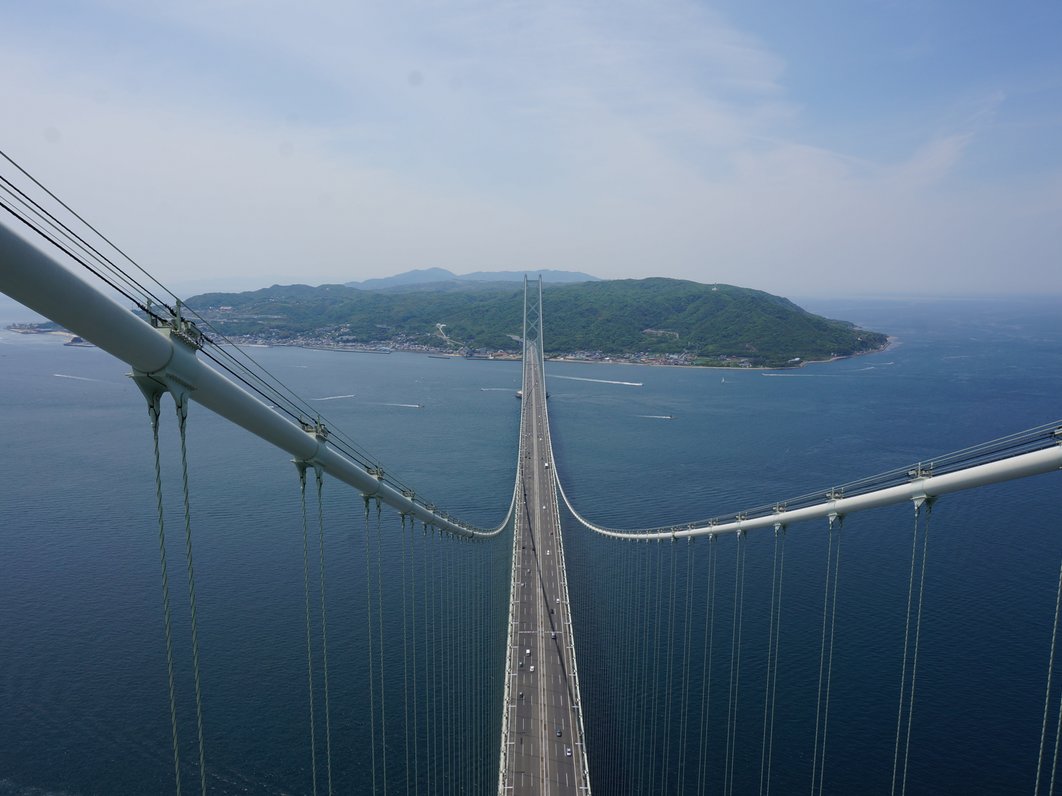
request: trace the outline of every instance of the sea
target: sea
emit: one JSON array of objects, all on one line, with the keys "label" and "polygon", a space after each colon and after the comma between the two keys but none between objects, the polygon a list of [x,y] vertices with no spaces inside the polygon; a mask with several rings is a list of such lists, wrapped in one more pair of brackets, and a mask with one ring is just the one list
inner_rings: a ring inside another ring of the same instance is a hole
[{"label": "sea", "polygon": [[[895,775],[911,794],[1033,793],[1048,699],[1041,788],[1050,776],[1056,741],[1062,672],[1048,673],[1062,553],[1062,474],[1048,474],[941,498],[918,522],[910,505],[848,516],[832,536],[825,521],[708,542],[619,543],[594,535],[564,513],[564,534],[592,788],[599,793],[677,793],[772,792],[890,793]],[[298,475],[289,456],[192,404],[187,442],[206,772],[210,793],[308,793],[334,779],[334,792],[495,792],[510,536],[471,545],[413,527],[326,478],[319,505],[311,470],[305,539]],[[577,512],[603,526],[636,529],[730,515],[920,462],[1062,418],[1062,298],[930,299],[803,299],[805,309],[891,335],[891,347],[873,354],[781,371],[547,362],[546,372],[556,469]],[[65,346],[60,335],[0,333],[0,795],[174,793],[175,787],[152,436],[145,404],[123,364],[96,348]],[[520,363],[250,346],[246,351],[384,468],[449,513],[488,529],[506,518],[515,479]],[[179,444],[169,404],[162,428],[162,475],[182,789],[198,790],[199,774]],[[910,573],[918,599],[924,539],[925,573],[913,703],[909,704],[915,616],[907,622]],[[832,615],[824,610],[827,555],[838,555]],[[28,319],[28,311],[2,303],[0,325]],[[327,603],[327,675],[321,602]],[[832,654],[822,657],[828,627]]]}]

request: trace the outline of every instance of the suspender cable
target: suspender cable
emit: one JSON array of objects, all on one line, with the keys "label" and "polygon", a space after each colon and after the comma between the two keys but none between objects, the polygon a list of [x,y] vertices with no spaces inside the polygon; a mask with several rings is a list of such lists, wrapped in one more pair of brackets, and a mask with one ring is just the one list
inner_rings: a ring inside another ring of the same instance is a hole
[{"label": "suspender cable", "polygon": [[746,533],[739,531],[737,535],[737,559],[735,567],[735,588],[734,621],[732,635],[730,693],[728,700],[728,719],[726,761],[724,773],[724,792],[729,795],[733,792],[733,771],[736,760],[737,728],[743,613],[744,567],[746,544]]},{"label": "suspender cable", "polygon": [[186,439],[186,428],[188,405],[186,395],[174,393],[178,420],[182,471],[183,497],[188,588],[189,592],[191,634],[198,747],[201,793],[206,796],[206,778],[199,653],[197,607],[193,561],[190,513],[190,495]]},{"label": "suspender cable", "polygon": [[321,633],[324,698],[326,740],[326,757],[328,788],[330,796],[333,792],[331,748],[329,673],[328,656],[327,627],[326,593],[325,586],[325,550],[324,527],[323,488],[323,474],[320,467],[314,467],[316,480],[319,534],[319,561]]},{"label": "suspender cable", "polygon": [[[426,773],[426,792],[432,793],[433,774],[436,763],[436,741],[435,704],[435,667],[429,665],[429,654],[434,648],[434,605],[435,579],[429,575],[429,568],[434,560],[433,551],[429,550],[429,544],[426,538],[423,542],[424,548],[423,566],[424,570],[424,585],[422,593],[424,605],[424,663],[426,732],[425,741],[427,758]],[[422,535],[426,536],[426,528],[422,528]],[[432,602],[429,609],[429,596]]]},{"label": "suspender cable", "polygon": [[662,781],[661,792],[668,792],[670,766],[670,745],[671,727],[673,671],[674,629],[675,612],[676,560],[676,550],[677,544],[674,540],[669,543],[670,555],[670,563],[668,619],[666,657],[666,685],[664,691],[665,703],[663,749],[661,760],[662,764]]},{"label": "suspender cable", "polygon": [[922,616],[927,555],[932,503],[931,499],[926,499],[924,503],[926,514],[925,526],[923,532],[923,545],[916,618],[909,699],[902,779],[901,794],[905,794],[906,790],[914,699],[920,640],[920,631]]},{"label": "suspender cable", "polygon": [[382,523],[382,506],[378,497],[375,502],[376,510],[376,534],[377,538],[376,555],[377,594],[376,598],[377,614],[377,624],[379,647],[379,675],[381,730],[381,752],[382,756],[381,767],[383,792],[387,793],[387,745],[385,701],[384,636],[382,606],[383,593],[382,584],[381,549],[383,544]]},{"label": "suspender cable", "polygon": [[[638,692],[635,684],[639,661],[637,654],[637,641],[639,625],[637,615],[637,591],[633,588],[625,590],[625,616],[623,626],[623,656],[624,671],[621,697],[623,701],[624,723],[618,771],[620,775],[620,782],[626,782],[632,790],[634,786],[635,760],[637,751],[635,729],[637,720],[636,701],[635,696]],[[625,582],[632,584],[637,584],[637,573],[640,568],[637,552],[643,549],[635,543],[631,543],[630,554],[624,556],[626,569]]]},{"label": "suspender cable", "polygon": [[172,626],[166,548],[159,436],[160,393],[147,396],[149,404],[149,413],[152,425],[158,523],[158,531],[161,572],[167,670],[175,785],[177,796],[182,792],[181,784],[180,759],[176,713],[173,656]]},{"label": "suspender cable", "polygon": [[[421,744],[421,734],[417,717],[418,707],[416,675],[416,560],[415,556],[416,544],[413,538],[413,522],[409,522],[409,528],[407,532],[406,514],[401,516],[402,550],[405,554],[404,563],[409,565],[409,586],[410,628],[407,635],[406,627],[402,627],[402,635],[413,648],[411,668],[411,681],[413,685],[413,789],[415,793],[421,792],[421,757],[419,757],[419,744]],[[406,623],[406,570],[402,568],[402,625]],[[402,648],[402,664],[405,668],[406,642]]]},{"label": "suspender cable", "polygon": [[[898,702],[896,732],[894,748],[894,757],[890,793],[895,795],[899,763],[899,752],[902,733],[902,720],[908,672],[910,629],[914,588],[914,579],[917,557],[917,549],[921,504],[915,503],[914,520],[905,624],[904,642],[901,672],[901,681]],[[1060,595],[1062,595],[1062,571],[1060,571]],[[1056,604],[1056,628],[1057,624],[1058,609]],[[1043,741],[1041,736],[1041,755]],[[1046,728],[1046,712],[1044,719]],[[1050,686],[1050,671],[1048,685]],[[1054,641],[1053,635],[1052,646]]]},{"label": "suspender cable", "polygon": [[371,742],[370,743],[371,754],[372,792],[377,793],[376,764],[375,696],[374,651],[374,635],[372,601],[371,555],[370,542],[369,496],[363,496],[365,510],[364,515],[364,550],[366,597],[366,622],[368,646],[368,670]]},{"label": "suspender cable", "polygon": [[775,612],[773,670],[770,674],[768,685],[769,693],[770,715],[766,728],[766,745],[767,749],[765,774],[760,773],[763,786],[763,796],[769,796],[771,772],[773,755],[773,735],[776,706],[776,702],[781,610],[782,604],[782,590],[784,570],[785,538],[785,526],[780,524],[776,529],[776,549],[778,553],[777,594],[777,607]]},{"label": "suspender cable", "polygon": [[[830,605],[828,652],[826,656],[825,671],[825,697],[821,704],[822,711],[821,746],[817,743],[820,736],[818,724],[816,728],[816,748],[818,752],[818,762],[813,761],[813,789],[815,778],[815,766],[818,765],[818,793],[822,796],[826,750],[826,744],[834,646],[837,588],[839,570],[842,518],[837,515],[830,518],[829,529],[831,543],[828,547],[827,574],[827,601]],[[823,653],[827,651],[825,630],[826,610],[826,602],[824,602]],[[822,691],[823,658],[820,652],[820,696]],[[837,533],[837,544],[832,546],[832,539],[835,526]],[[829,572],[832,564],[832,597],[829,590],[831,577]],[[832,551],[832,562],[830,557]]]},{"label": "suspender cable", "polygon": [[317,795],[316,727],[314,701],[313,668],[309,577],[308,524],[306,501],[306,464],[298,461],[296,465],[299,472],[303,538],[303,563],[304,599],[306,638],[307,671],[312,783],[312,792]]},{"label": "suspender cable", "polygon": [[689,698],[691,654],[692,595],[694,559],[695,548],[691,540],[686,544],[687,564],[685,591],[685,607],[683,657],[679,744],[679,757],[677,791],[681,793],[685,793],[685,783],[687,748],[688,703]]},{"label": "suspender cable", "polygon": [[711,673],[713,656],[716,573],[717,554],[716,549],[716,538],[713,534],[709,538],[708,591],[706,599],[704,642],[702,654],[702,683],[701,728],[699,742],[699,765],[697,795],[702,796],[706,791],[706,779],[709,750]]},{"label": "suspender cable", "polygon": [[1060,565],[1059,578],[1050,647],[1042,724],[1034,788],[1034,796],[1039,796],[1040,784],[1049,710],[1053,671],[1060,612],[1062,605],[1062,565]]},{"label": "suspender cable", "polygon": [[768,647],[766,659],[766,681],[764,699],[759,787],[758,792],[763,796],[766,767],[768,723],[771,704],[771,692],[772,666],[774,659],[776,609],[775,604],[778,588],[779,536],[779,531],[776,527],[775,532],[772,566],[772,587],[769,614],[768,641]]},{"label": "suspender cable", "polygon": [[663,604],[663,555],[661,551],[661,546],[658,542],[656,546],[656,583],[655,616],[653,627],[654,644],[652,672],[651,734],[649,780],[649,792],[656,792],[657,756],[656,758],[657,738],[660,723],[657,711],[657,702],[660,691],[659,679],[656,675],[660,668],[661,637],[663,625],[661,619]]},{"label": "suspender cable", "polygon": [[[403,514],[401,518],[402,527],[401,531],[403,556],[401,565],[402,573],[402,626],[403,648],[403,690],[406,790],[408,795],[410,788],[410,743],[409,678],[409,631],[407,621],[407,578],[406,565],[411,559],[410,551],[406,531],[406,518]],[[414,749],[414,761],[416,758],[416,729],[413,733]],[[416,726],[416,707],[414,703],[413,716],[413,725]],[[416,781],[414,764],[414,782]]]},{"label": "suspender cable", "polygon": [[820,719],[826,652],[826,635],[828,615],[829,590],[831,574],[833,536],[833,524],[830,523],[827,533],[828,542],[826,559],[820,651],[820,658],[818,682],[816,707],[815,728],[813,747],[812,766],[811,796],[815,796],[818,767],[818,760]]},{"label": "suspender cable", "polygon": [[652,606],[651,598],[652,588],[652,558],[653,546],[646,544],[642,548],[643,554],[642,592],[640,602],[640,624],[641,632],[635,642],[640,651],[639,663],[640,685],[637,691],[638,695],[636,716],[638,734],[637,739],[638,770],[637,787],[631,790],[635,793],[645,792],[646,784],[646,759],[648,752],[647,736],[649,721],[648,711],[649,673],[651,666],[649,655],[649,636],[652,623],[650,618]]}]

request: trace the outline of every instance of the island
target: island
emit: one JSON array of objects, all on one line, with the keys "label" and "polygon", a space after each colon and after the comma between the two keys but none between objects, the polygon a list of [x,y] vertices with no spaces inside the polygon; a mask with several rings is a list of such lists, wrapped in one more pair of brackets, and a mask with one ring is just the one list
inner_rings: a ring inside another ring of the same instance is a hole
[{"label": "island", "polygon": [[[544,285],[543,310],[546,320],[545,354],[550,357],[582,360],[746,368],[758,367],[782,368],[881,350],[889,343],[886,335],[808,312],[786,298],[748,288],[658,277],[638,280],[601,280]],[[186,303],[219,334],[232,342],[262,345],[297,345],[353,351],[399,350],[499,359],[520,357],[523,289],[512,282],[428,283],[370,290],[350,285],[282,285],[240,293],[211,293],[190,297]]]}]

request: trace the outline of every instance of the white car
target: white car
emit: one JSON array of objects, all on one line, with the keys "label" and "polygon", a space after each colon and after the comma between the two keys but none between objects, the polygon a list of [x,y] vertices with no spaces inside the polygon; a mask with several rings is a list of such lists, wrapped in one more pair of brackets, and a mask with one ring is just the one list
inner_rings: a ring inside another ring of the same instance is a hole
[{"label": "white car", "polygon": [[534,674],[535,668],[534,664],[533,666],[532,664],[529,668],[529,672]]}]

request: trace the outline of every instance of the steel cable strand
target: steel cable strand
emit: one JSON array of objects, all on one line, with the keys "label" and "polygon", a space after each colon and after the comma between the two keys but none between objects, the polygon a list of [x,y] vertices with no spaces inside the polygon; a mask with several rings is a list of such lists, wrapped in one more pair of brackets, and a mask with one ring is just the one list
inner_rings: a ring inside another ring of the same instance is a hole
[{"label": "steel cable strand", "polygon": [[774,630],[776,618],[775,600],[777,595],[778,584],[779,532],[776,528],[775,533],[772,566],[772,587],[770,603],[768,637],[768,646],[766,662],[766,679],[764,699],[763,722],[761,749],[760,773],[758,793],[763,796],[766,764],[768,721],[770,705],[772,668],[772,662],[774,658]]},{"label": "steel cable strand", "polygon": [[839,577],[839,567],[841,551],[841,534],[843,518],[837,517],[838,529],[833,578],[833,593],[831,611],[829,649],[829,654],[826,679],[826,689],[823,716],[821,759],[819,779],[819,792],[821,796],[823,788],[827,733],[832,679],[832,667],[834,651],[834,640],[837,599],[837,592]]},{"label": "steel cable strand", "polygon": [[1053,796],[1058,765],[1058,761],[1060,744],[1060,739],[1062,739],[1062,696],[1060,696],[1060,701],[1056,731],[1052,768],[1049,790],[1049,796]]},{"label": "steel cable strand", "polygon": [[[913,604],[914,580],[917,556],[917,546],[921,505],[915,504],[914,521],[908,589],[900,688],[899,692],[893,766],[890,794],[895,794],[898,770],[900,742],[902,733],[902,721],[909,655],[910,625]],[[1062,570],[1060,570],[1060,596],[1062,596]],[[1058,609],[1056,605],[1056,625]],[[1041,752],[1043,740],[1041,737]]]},{"label": "steel cable strand", "polygon": [[446,739],[446,775],[450,791],[457,792],[456,738],[458,729],[456,715],[455,641],[453,632],[454,624],[454,612],[453,597],[455,581],[453,571],[454,559],[452,546],[449,538],[443,537],[442,542],[445,550],[446,570],[445,592],[443,596],[445,615],[445,636],[444,677],[446,697],[446,731],[444,735]]},{"label": "steel cable strand", "polygon": [[201,687],[198,624],[190,514],[190,494],[186,438],[187,410],[188,410],[187,397],[182,394],[179,398],[175,396],[179,432],[182,473],[183,497],[188,588],[189,594],[191,635],[193,659],[193,670],[201,793],[207,796]]},{"label": "steel cable strand", "polygon": [[738,553],[737,594],[736,617],[736,655],[733,665],[733,710],[730,727],[728,731],[731,739],[728,770],[726,774],[728,783],[727,790],[728,796],[733,792],[734,780],[734,770],[737,754],[737,723],[740,688],[740,675],[743,616],[744,575],[747,544],[745,532],[739,532],[737,540]]},{"label": "steel cable strand", "polygon": [[408,653],[409,642],[407,618],[407,591],[406,562],[409,557],[409,550],[406,537],[405,518],[403,514],[401,531],[402,541],[401,580],[402,600],[402,628],[403,650],[403,725],[405,760],[405,769],[406,793],[409,793],[410,764],[409,735],[410,726],[409,713],[409,690],[408,686],[409,678]]},{"label": "steel cable strand", "polygon": [[695,549],[690,539],[686,544],[687,564],[685,591],[685,607],[683,657],[683,683],[681,697],[678,779],[677,788],[679,793],[685,793],[685,782],[687,746],[688,703],[690,674],[692,609],[692,575]]},{"label": "steel cable strand", "polygon": [[738,622],[740,575],[741,537],[738,533],[735,550],[736,554],[734,576],[734,587],[732,625],[732,636],[730,660],[730,670],[728,676],[728,696],[726,738],[723,774],[723,790],[724,796],[729,796],[732,747],[734,741],[733,725],[732,720],[735,686],[736,659],[738,647]]},{"label": "steel cable strand", "polygon": [[[619,754],[619,782],[632,783],[633,774],[629,761],[634,760],[633,731],[633,700],[632,696],[635,692],[633,673],[635,661],[633,636],[636,625],[634,607],[635,591],[633,587],[624,591],[622,644],[621,653],[623,663],[622,670],[622,681],[620,698],[622,703],[621,716],[622,721]],[[637,559],[633,549],[630,555],[623,556],[625,571],[623,582],[634,585]]]},{"label": "steel cable strand", "polygon": [[[430,571],[434,556],[430,554],[426,533],[426,528],[422,526],[422,535],[424,548],[423,557],[424,585],[422,590],[424,625],[424,664],[423,668],[425,684],[425,749],[427,757],[426,764],[426,790],[429,794],[434,792],[432,788],[434,768],[436,764],[435,751],[436,730],[434,704],[435,696],[434,667],[429,666],[429,652],[433,649],[434,633],[434,580],[431,576]],[[431,605],[429,610],[429,597]]]},{"label": "steel cable strand", "polygon": [[829,523],[827,534],[828,542],[827,549],[823,607],[822,630],[820,648],[820,656],[816,708],[812,763],[811,795],[815,796],[818,772],[819,738],[822,698],[822,690],[824,675],[826,655],[826,635],[832,566],[833,524]]},{"label": "steel cable strand", "polygon": [[907,725],[905,745],[901,794],[906,794],[911,731],[912,725],[916,678],[920,645],[920,632],[924,600],[924,592],[930,524],[932,509],[932,501],[926,500],[925,504],[926,512],[925,526],[923,532],[923,546],[920,570],[920,581],[917,605],[914,645],[911,670],[911,681],[909,695],[909,704],[907,714]]},{"label": "steel cable strand", "polygon": [[647,545],[645,556],[645,567],[642,609],[643,625],[641,667],[642,675],[641,680],[640,699],[641,709],[639,713],[642,719],[639,726],[638,787],[635,792],[644,792],[646,757],[648,753],[648,745],[645,741],[646,728],[649,724],[648,717],[648,680],[650,667],[649,662],[649,645],[652,580],[652,563],[651,546]]},{"label": "steel cable strand", "polygon": [[702,658],[701,729],[698,746],[699,756],[698,784],[697,795],[702,796],[706,791],[707,764],[709,751],[711,672],[713,659],[716,574],[717,555],[716,548],[716,538],[713,534],[709,539],[709,589],[706,597],[705,618],[705,627]]},{"label": "steel cable strand", "polygon": [[312,793],[317,794],[316,727],[314,702],[315,692],[313,681],[313,660],[311,630],[310,592],[309,581],[308,520],[305,492],[306,483],[305,474],[307,465],[301,462],[297,464],[299,474],[302,517],[303,543],[303,575],[306,639],[308,695],[310,730],[311,769],[312,775]]},{"label": "steel cable strand", "polygon": [[[610,770],[615,781],[623,781],[622,771],[624,766],[624,742],[626,711],[627,673],[628,661],[626,631],[629,619],[627,608],[630,589],[626,588],[614,603],[612,614],[613,649],[621,652],[611,661],[614,673],[609,683],[611,693],[609,703],[612,714],[610,724]],[[618,578],[623,571],[622,583],[630,584],[629,573],[626,569],[630,561],[630,556],[624,555],[612,565]]]},{"label": "steel cable strand", "polygon": [[370,724],[371,737],[370,742],[371,756],[372,790],[373,794],[377,793],[376,737],[375,706],[374,640],[372,594],[370,530],[369,507],[369,496],[363,496],[365,510],[364,515],[364,552],[366,595],[366,621],[368,645],[368,653]]},{"label": "steel cable strand", "polygon": [[384,634],[382,604],[383,596],[382,580],[381,549],[383,545],[382,520],[382,506],[378,497],[375,501],[376,515],[376,535],[377,539],[376,550],[377,600],[376,598],[378,641],[381,732],[381,769],[383,792],[387,794],[387,745],[384,666]]},{"label": "steel cable strand", "polygon": [[[469,664],[470,643],[473,637],[472,632],[462,631],[458,645],[461,657],[459,667],[455,667],[455,672],[459,679],[460,691],[459,718],[464,730],[462,734],[466,738],[473,736],[475,729],[470,720],[470,712],[474,698],[469,689],[473,669]],[[467,791],[471,785],[471,774],[470,763],[474,747],[471,743],[459,744],[459,765],[464,780],[463,789]],[[458,604],[464,606],[471,606],[472,621],[475,621],[475,607],[469,601],[469,582],[471,573],[465,573],[458,578],[459,597]],[[466,566],[469,554],[464,555]]]},{"label": "steel cable strand", "polygon": [[1034,789],[1034,796],[1039,796],[1043,756],[1046,741],[1046,737],[1055,654],[1060,612],[1062,608],[1062,565],[1060,565],[1059,577],[1050,646],[1050,651],[1047,672],[1044,707]]},{"label": "steel cable strand", "polygon": [[671,561],[669,583],[669,618],[668,622],[666,656],[666,684],[664,692],[665,710],[662,762],[663,762],[662,791],[668,793],[669,776],[671,767],[670,762],[671,718],[673,702],[672,692],[673,678],[673,669],[675,601],[676,580],[675,576],[676,564],[676,543],[673,539],[669,544]]},{"label": "steel cable strand", "polygon": [[782,602],[782,593],[784,570],[785,540],[785,526],[781,526],[778,531],[781,538],[778,583],[777,617],[775,627],[774,666],[771,682],[771,711],[768,736],[768,746],[765,796],[769,796],[773,754],[773,737],[776,707],[777,683],[780,637],[780,626]]},{"label": "steel cable strand", "polygon": [[164,514],[159,435],[159,396],[156,394],[148,398],[153,437],[156,497],[159,534],[158,532],[160,557],[168,686],[176,794],[181,795],[180,758],[176,712],[173,656],[172,625],[164,523]]},{"label": "steel cable strand", "polygon": [[[26,210],[19,210],[4,202],[3,207],[28,227],[121,294],[143,309],[143,305],[131,292],[141,291],[165,306],[163,302],[116,266],[104,255],[5,177],[0,176],[0,187]],[[106,276],[70,250],[67,246],[81,251],[84,257],[93,261],[111,276]],[[27,211],[40,221],[35,221],[26,215]],[[64,239],[69,243],[61,244],[58,239]]]},{"label": "steel cable strand", "polygon": [[[410,518],[408,530],[409,555],[407,561],[409,566],[410,586],[410,615],[411,625],[410,638],[412,667],[411,680],[413,687],[413,734],[414,784],[416,793],[420,792],[419,754],[420,750],[420,723],[419,718],[420,708],[418,696],[419,685],[416,642],[418,637],[417,628],[417,617],[416,542],[413,536],[414,532],[414,521]],[[406,518],[403,514],[403,532],[406,533]]]},{"label": "steel cable strand", "polygon": [[437,641],[440,651],[439,657],[441,662],[439,678],[441,698],[440,713],[440,767],[440,784],[445,791],[453,791],[451,756],[451,743],[453,730],[451,704],[452,687],[449,678],[451,657],[449,647],[450,610],[448,601],[449,585],[449,551],[444,537],[441,532],[438,536],[439,553],[441,566],[436,587],[438,591],[439,617],[443,629],[441,639],[437,634]]},{"label": "steel cable strand", "polygon": [[653,625],[653,649],[652,670],[651,731],[649,781],[649,792],[656,792],[657,756],[657,738],[659,727],[659,719],[657,711],[657,703],[660,691],[658,678],[656,674],[659,670],[662,628],[661,615],[663,608],[663,555],[660,551],[660,545],[658,542],[656,558],[656,582],[655,619]]},{"label": "steel cable strand", "polygon": [[330,796],[333,792],[331,741],[329,675],[325,578],[325,552],[323,490],[323,474],[321,468],[314,466],[316,480],[319,534],[319,572],[321,637],[322,655],[326,742],[326,759],[328,790]]},{"label": "steel cable strand", "polygon": [[[622,696],[624,703],[624,732],[622,750],[622,759],[625,775],[621,780],[633,784],[635,769],[631,761],[635,760],[636,750],[635,730],[636,724],[636,693],[635,683],[638,670],[637,646],[638,630],[639,626],[637,612],[638,603],[635,588],[626,589],[626,619],[624,625],[624,639],[623,652],[625,668],[624,673],[624,681],[625,687]],[[625,555],[626,571],[625,583],[636,584],[640,564],[636,553],[641,549],[636,543],[632,543],[631,555]]]},{"label": "steel cable strand", "polygon": [[466,635],[465,654],[466,685],[468,697],[466,701],[466,716],[468,723],[468,731],[472,741],[466,749],[466,767],[468,771],[468,789],[474,791],[478,776],[479,745],[478,741],[483,728],[480,718],[480,656],[475,655],[475,650],[482,649],[482,639],[481,634],[483,617],[480,608],[482,593],[482,571],[480,558],[481,548],[473,545],[473,549],[464,555],[465,564],[469,569],[465,591],[465,595],[471,608],[471,617],[472,627]]},{"label": "steel cable strand", "polygon": [[0,155],[11,164],[20,172],[29,179],[55,201],[96,234],[101,239],[109,245],[142,273],[165,290],[161,284],[122,250],[60,199],[14,160],[6,152],[0,151]]},{"label": "steel cable strand", "polygon": [[61,252],[132,303],[138,305],[138,299],[84,260],[80,258],[72,251],[44,230],[37,226],[29,219],[20,214],[17,210],[5,203],[0,203],[1,207],[17,220],[37,235],[45,240]]}]

